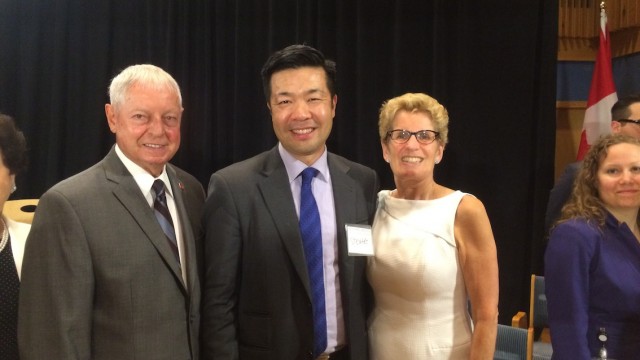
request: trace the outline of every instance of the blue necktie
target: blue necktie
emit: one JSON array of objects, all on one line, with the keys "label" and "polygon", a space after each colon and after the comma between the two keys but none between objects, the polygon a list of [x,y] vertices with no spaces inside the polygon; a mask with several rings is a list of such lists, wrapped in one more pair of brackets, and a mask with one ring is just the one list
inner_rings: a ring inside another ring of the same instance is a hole
[{"label": "blue necktie", "polygon": [[180,261],[179,254],[174,226],[171,215],[167,206],[165,188],[163,181],[158,179],[153,182],[152,189],[155,195],[153,207],[154,207],[154,213],[168,240],[168,242],[179,263]]},{"label": "blue necktie", "polygon": [[302,180],[299,223],[307,265],[309,276],[313,308],[314,340],[314,347],[313,354],[314,358],[323,353],[327,346],[327,333],[324,280],[323,271],[323,258],[321,228],[320,216],[316,202],[312,192],[311,185],[313,178],[317,175],[318,171],[311,166],[302,171]]}]

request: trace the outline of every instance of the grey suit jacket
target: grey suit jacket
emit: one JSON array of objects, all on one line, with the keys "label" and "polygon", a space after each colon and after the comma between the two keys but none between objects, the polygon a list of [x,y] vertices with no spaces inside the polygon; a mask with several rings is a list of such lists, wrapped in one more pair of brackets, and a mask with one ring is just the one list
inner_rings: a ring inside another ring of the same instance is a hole
[{"label": "grey suit jacket", "polygon": [[202,233],[199,220],[204,199],[203,187],[194,177],[175,167],[166,165],[183,233],[186,254],[187,284],[183,281],[180,268],[152,211],[135,181],[112,149],[104,159],[92,167],[54,186],[41,197],[25,249],[20,296],[18,333],[21,359],[119,359],[198,359],[199,315],[200,288],[196,260],[196,241]]},{"label": "grey suit jacket", "polygon": [[[313,340],[312,312],[308,277],[295,207],[284,163],[276,148],[216,172],[211,176],[203,221],[205,229],[202,323],[202,359],[310,359]],[[379,180],[373,170],[333,154],[328,153],[328,163],[332,179],[338,236],[339,278],[341,289],[346,336],[350,358],[360,360],[367,358],[367,344],[366,321],[371,296],[365,273],[366,257],[348,257],[345,223],[369,224],[373,217]]]}]

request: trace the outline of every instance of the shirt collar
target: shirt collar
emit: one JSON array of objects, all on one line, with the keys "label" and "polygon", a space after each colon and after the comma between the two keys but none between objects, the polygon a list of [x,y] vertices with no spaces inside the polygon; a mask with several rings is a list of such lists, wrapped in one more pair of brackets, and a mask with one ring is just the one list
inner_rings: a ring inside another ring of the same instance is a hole
[{"label": "shirt collar", "polygon": [[[279,153],[284,163],[290,183],[292,183],[300,174],[304,169],[308,167],[305,163],[297,159],[284,148],[280,142],[278,148]],[[327,182],[330,177],[327,159],[327,149],[325,144],[323,153],[311,166],[319,171],[319,175],[316,177],[321,180]]]},{"label": "shirt collar", "polygon": [[115,148],[115,152],[124,165],[131,174],[145,196],[151,192],[151,187],[156,179],[161,179],[165,185],[165,192],[173,198],[171,186],[166,170],[166,164],[163,168],[163,172],[157,178],[153,176],[137,164],[128,158],[122,151],[116,143]]}]

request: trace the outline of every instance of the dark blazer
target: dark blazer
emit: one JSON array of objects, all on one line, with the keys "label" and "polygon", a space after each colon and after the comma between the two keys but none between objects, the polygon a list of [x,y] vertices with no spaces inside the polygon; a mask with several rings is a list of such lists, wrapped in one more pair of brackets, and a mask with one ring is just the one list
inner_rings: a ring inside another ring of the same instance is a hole
[{"label": "dark blazer", "polygon": [[87,170],[52,187],[40,199],[26,247],[23,266],[19,311],[19,343],[21,359],[119,359],[198,359],[200,289],[196,260],[196,238],[202,234],[200,223],[204,194],[202,186],[194,177],[169,164],[167,168],[183,233],[188,281],[184,284],[180,269],[152,210],[134,179],[112,149],[102,161]]},{"label": "dark blazer", "polygon": [[[298,219],[285,167],[276,147],[271,150],[216,172],[211,176],[203,220],[206,234],[204,245],[205,267],[202,308],[202,359],[310,359],[313,342],[312,310],[308,276],[298,224]],[[345,223],[369,224],[374,214],[378,180],[373,170],[330,153],[327,159],[331,175],[336,212],[339,274],[347,342],[350,359],[367,359],[367,342],[366,321],[370,291],[365,274],[366,257],[348,257]]]},{"label": "dark blazer", "polygon": [[552,227],[559,218],[561,213],[562,208],[571,196],[574,181],[581,166],[582,162],[581,161],[568,164],[564,170],[563,174],[559,177],[550,193],[545,216],[545,238],[547,238]]}]

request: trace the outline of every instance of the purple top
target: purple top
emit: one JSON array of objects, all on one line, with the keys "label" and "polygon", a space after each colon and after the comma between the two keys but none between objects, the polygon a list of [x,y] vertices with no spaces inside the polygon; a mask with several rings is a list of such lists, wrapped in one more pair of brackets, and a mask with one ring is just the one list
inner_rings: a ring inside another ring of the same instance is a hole
[{"label": "purple top", "polygon": [[607,214],[605,225],[601,230],[596,223],[589,223],[580,219],[573,219],[558,225],[552,231],[545,255],[545,280],[549,320],[554,359],[589,359],[596,356],[601,346],[598,336],[599,328],[605,327],[608,337],[606,344],[609,358],[616,359],[633,359],[640,355],[640,244],[626,224],[620,224],[611,214]]}]

